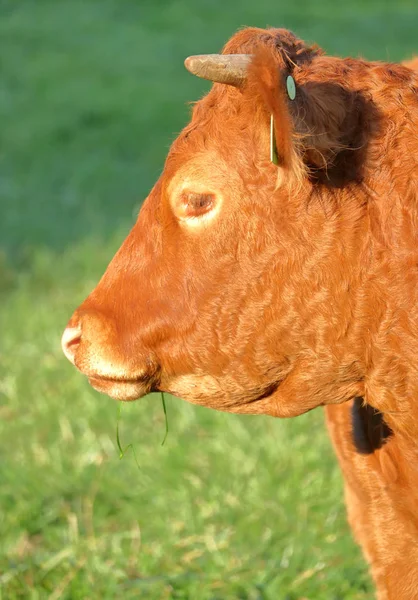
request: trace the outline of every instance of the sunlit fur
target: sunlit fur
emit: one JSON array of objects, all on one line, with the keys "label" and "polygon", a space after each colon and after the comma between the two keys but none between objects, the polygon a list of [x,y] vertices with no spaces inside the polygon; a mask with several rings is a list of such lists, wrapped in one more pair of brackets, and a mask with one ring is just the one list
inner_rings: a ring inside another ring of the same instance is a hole
[{"label": "sunlit fur", "polygon": [[[217,83],[194,107],[191,121],[173,144],[162,175],[142,207],[137,222],[94,291],[75,313],[70,324],[82,327],[82,338],[75,351],[75,362],[96,387],[120,399],[131,399],[154,389],[167,390],[190,401],[224,411],[267,414],[282,417],[293,416],[326,404],[329,426],[345,478],[349,520],[371,566],[380,600],[412,600],[418,598],[418,287],[418,78],[412,68],[400,65],[327,57],[317,48],[303,43],[286,30],[244,29],[227,42],[225,53],[254,53],[247,84],[242,90]],[[356,396],[381,412],[392,435],[370,454],[361,454],[354,446],[350,408]],[[222,200],[215,217],[192,228],[179,221],[172,204],[183,177],[199,191],[212,193]],[[269,161],[269,123],[274,114],[279,166]],[[296,81],[296,100],[287,98],[285,80],[290,73]],[[106,374],[129,382],[106,381]]]}]

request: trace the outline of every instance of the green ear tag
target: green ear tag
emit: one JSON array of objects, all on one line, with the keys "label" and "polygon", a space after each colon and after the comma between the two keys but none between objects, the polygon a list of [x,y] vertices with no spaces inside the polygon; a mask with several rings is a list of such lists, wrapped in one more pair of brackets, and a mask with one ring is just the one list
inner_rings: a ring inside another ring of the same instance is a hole
[{"label": "green ear tag", "polygon": [[290,100],[294,100],[296,96],[296,87],[295,82],[292,76],[290,75],[289,75],[286,80],[286,84],[288,96],[289,96]]},{"label": "green ear tag", "polygon": [[270,132],[270,159],[273,164],[278,165],[278,158],[276,142],[274,126],[274,120],[273,115],[271,115]]}]

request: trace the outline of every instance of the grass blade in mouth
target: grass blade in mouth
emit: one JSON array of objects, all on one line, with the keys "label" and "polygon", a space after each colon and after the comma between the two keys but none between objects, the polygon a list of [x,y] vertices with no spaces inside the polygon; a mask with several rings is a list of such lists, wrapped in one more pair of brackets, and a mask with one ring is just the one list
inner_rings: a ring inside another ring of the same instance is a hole
[{"label": "grass blade in mouth", "polygon": [[164,392],[161,392],[161,396],[163,409],[165,418],[165,434],[161,445],[163,446],[164,445],[169,431],[168,424],[167,410],[166,407]]},{"label": "grass blade in mouth", "polygon": [[[121,460],[129,449],[133,449],[132,450],[137,467],[140,468],[136,455],[135,450],[132,443],[128,444],[123,450],[120,439],[119,424],[121,417],[122,404],[119,404],[118,409],[118,413],[116,427],[116,439],[117,445],[119,452],[119,459]],[[165,399],[164,392],[161,392],[161,397],[164,414],[165,420],[165,434],[161,445],[164,446],[167,436],[169,432],[167,411]]]},{"label": "grass blade in mouth", "polygon": [[116,439],[117,445],[119,452],[119,456],[120,460],[124,457],[125,453],[131,448],[133,453],[136,464],[138,469],[140,469],[140,468],[136,455],[135,450],[132,443],[131,443],[124,449],[123,449],[120,441],[119,428],[119,423],[121,416],[121,410],[122,406],[123,405],[119,404],[116,428]]}]

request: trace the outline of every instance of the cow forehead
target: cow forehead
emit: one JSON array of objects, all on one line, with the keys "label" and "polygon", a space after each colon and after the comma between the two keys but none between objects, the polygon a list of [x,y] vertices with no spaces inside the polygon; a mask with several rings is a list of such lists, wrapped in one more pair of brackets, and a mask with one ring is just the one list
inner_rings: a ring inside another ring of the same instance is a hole
[{"label": "cow forehead", "polygon": [[167,184],[166,189],[169,198],[173,198],[181,193],[185,190],[204,193],[208,192],[217,193],[228,190],[237,192],[242,186],[242,179],[237,169],[216,151],[211,150],[209,151],[201,151],[189,157],[183,162],[172,167],[172,172]]}]

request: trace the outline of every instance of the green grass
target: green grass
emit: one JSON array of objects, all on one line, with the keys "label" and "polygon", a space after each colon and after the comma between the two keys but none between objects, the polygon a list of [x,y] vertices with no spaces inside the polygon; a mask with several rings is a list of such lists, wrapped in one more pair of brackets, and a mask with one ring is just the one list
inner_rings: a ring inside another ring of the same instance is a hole
[{"label": "green grass", "polygon": [[219,414],[167,397],[170,432],[164,447],[165,420],[158,394],[123,408],[119,431],[123,448],[133,441],[141,470],[128,452],[120,462],[115,436],[117,403],[94,392],[62,356],[59,345],[60,334],[73,309],[89,293],[133,222],[139,206],[161,170],[168,146],[188,118],[187,101],[197,99],[209,86],[186,73],[181,62],[189,54],[216,51],[237,28],[245,24],[286,26],[334,53],[398,60],[417,51],[416,33],[418,22],[416,1],[334,1],[204,0],[197,2],[161,0],[0,0],[0,599],[122,599],[364,600],[373,596],[364,562],[346,526],[341,479],[319,411],[291,421]]}]

